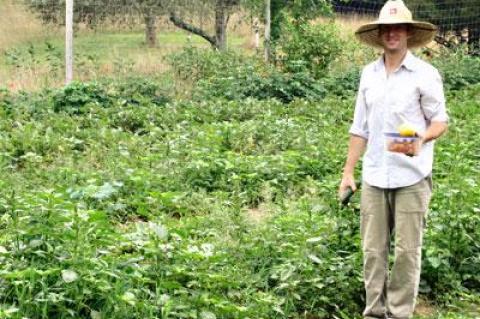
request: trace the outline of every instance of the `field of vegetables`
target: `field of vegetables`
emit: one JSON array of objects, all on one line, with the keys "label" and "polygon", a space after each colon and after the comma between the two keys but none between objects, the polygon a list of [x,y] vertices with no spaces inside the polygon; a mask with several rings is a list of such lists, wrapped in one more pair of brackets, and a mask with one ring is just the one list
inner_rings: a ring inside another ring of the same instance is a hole
[{"label": "field of vegetables", "polygon": [[[354,96],[327,94],[321,100],[297,99],[287,103],[274,99],[174,99],[152,80],[138,79],[74,84],[65,88],[34,93],[0,91],[0,266],[0,318],[129,318],[358,318],[364,304],[358,229],[358,197],[346,208],[340,207],[335,197],[345,156]],[[421,298],[447,308],[427,318],[477,318],[480,286],[480,152],[478,129],[480,121],[480,88],[478,84],[447,91],[449,111],[452,119],[448,134],[437,144],[434,174],[435,187],[426,232],[421,287]]]}]

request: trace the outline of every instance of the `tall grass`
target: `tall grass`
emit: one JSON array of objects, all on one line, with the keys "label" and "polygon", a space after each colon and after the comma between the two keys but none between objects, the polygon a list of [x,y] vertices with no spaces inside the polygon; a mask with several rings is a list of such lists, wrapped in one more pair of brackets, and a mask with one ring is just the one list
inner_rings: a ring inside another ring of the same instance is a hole
[{"label": "tall grass", "polygon": [[[210,46],[206,41],[196,36],[191,36],[168,23],[166,17],[158,18],[157,29],[158,46],[150,49],[145,44],[142,20],[134,20],[131,25],[123,26],[110,22],[100,25],[96,31],[82,26],[77,26],[74,44],[75,63],[74,68],[74,78],[83,81],[93,80],[103,77],[123,77],[133,74],[137,75],[154,76],[167,71],[168,67],[164,60],[165,56],[190,44],[203,47]],[[34,91],[47,87],[58,87],[64,84],[64,33],[63,28],[45,25],[18,0],[0,0],[0,83],[14,91],[23,90]],[[243,19],[245,13],[232,16],[229,26],[229,46],[248,50],[251,36],[251,31],[248,19]],[[213,33],[213,20],[205,16],[190,22],[199,26]]]},{"label": "tall grass", "polygon": [[8,66],[5,62],[5,57],[10,50],[15,47],[28,45],[30,43],[40,43],[48,39],[62,36],[61,29],[45,25],[30,12],[26,8],[21,1],[15,0],[1,0],[0,6],[0,82],[4,85],[15,91],[21,89],[31,89],[44,86],[46,81],[45,77],[50,77],[48,67],[42,66],[42,67],[27,65],[23,65],[21,68]]},{"label": "tall grass", "polygon": [[6,49],[19,44],[27,42],[33,42],[41,40],[54,34],[58,34],[58,30],[54,28],[43,25],[31,12],[27,11],[21,1],[15,0],[0,0],[0,51],[4,51]]}]

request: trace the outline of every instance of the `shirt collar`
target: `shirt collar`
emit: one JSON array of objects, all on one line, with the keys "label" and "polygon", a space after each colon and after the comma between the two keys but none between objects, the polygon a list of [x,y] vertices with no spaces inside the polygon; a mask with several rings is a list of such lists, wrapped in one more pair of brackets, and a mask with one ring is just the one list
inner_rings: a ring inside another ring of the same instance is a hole
[{"label": "shirt collar", "polygon": [[[416,61],[414,55],[409,51],[408,50],[401,64],[400,63],[400,67],[404,66],[407,70],[411,71],[414,71],[416,67]],[[376,72],[377,71],[383,69],[384,69],[384,56],[382,55],[375,63],[374,67]]]},{"label": "shirt collar", "polygon": [[401,65],[402,65],[407,69],[410,71],[414,71],[416,67],[416,61],[414,55],[409,51],[407,51],[406,55]]}]

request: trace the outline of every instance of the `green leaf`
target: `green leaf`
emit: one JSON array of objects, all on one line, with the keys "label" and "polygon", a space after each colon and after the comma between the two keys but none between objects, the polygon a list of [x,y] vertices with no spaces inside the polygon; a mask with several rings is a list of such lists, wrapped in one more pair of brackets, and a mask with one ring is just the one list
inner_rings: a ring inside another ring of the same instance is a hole
[{"label": "green leaf", "polygon": [[203,319],[216,319],[216,315],[214,313],[207,311],[202,311],[200,314],[200,318]]},{"label": "green leaf", "polygon": [[78,279],[78,275],[75,271],[71,270],[62,270],[61,273],[62,278],[66,283],[70,283],[75,281]]},{"label": "green leaf", "polygon": [[117,190],[109,183],[106,183],[100,187],[96,193],[94,193],[92,197],[97,199],[100,200],[106,199],[110,197],[114,194],[115,194]]}]

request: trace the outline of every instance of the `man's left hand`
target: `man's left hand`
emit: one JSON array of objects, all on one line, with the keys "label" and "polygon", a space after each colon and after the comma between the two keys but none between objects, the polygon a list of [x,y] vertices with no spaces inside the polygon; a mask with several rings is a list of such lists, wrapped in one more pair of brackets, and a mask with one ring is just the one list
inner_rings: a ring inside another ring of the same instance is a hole
[{"label": "man's left hand", "polygon": [[422,147],[424,143],[424,139],[423,136],[419,136],[419,138],[415,141],[409,144],[409,146],[404,154],[410,157],[417,156],[418,156]]}]

